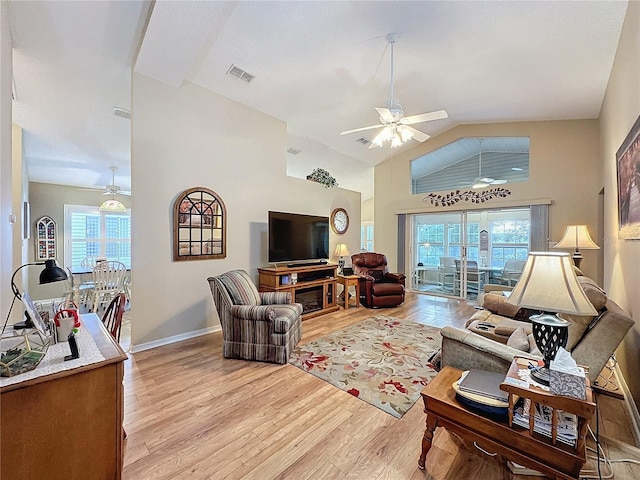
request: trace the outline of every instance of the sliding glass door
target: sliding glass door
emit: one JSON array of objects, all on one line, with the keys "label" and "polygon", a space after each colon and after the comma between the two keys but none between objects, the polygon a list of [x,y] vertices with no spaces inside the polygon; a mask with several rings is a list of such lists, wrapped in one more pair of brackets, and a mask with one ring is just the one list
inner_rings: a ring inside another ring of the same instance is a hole
[{"label": "sliding glass door", "polygon": [[497,283],[513,285],[519,276],[520,263],[524,264],[530,247],[530,217],[529,208],[508,209],[420,214],[411,215],[411,233],[408,258],[410,263],[407,269],[410,273],[410,287],[413,291],[462,298],[475,299],[486,283]]},{"label": "sliding glass door", "polygon": [[[412,215],[412,259],[411,286],[414,291],[435,291],[439,293],[453,295],[456,289],[455,279],[456,267],[456,260],[461,261],[461,244],[459,238],[453,230],[457,226],[458,235],[463,218],[462,213],[449,213],[445,214]],[[458,240],[457,244],[452,244],[452,237]]]}]

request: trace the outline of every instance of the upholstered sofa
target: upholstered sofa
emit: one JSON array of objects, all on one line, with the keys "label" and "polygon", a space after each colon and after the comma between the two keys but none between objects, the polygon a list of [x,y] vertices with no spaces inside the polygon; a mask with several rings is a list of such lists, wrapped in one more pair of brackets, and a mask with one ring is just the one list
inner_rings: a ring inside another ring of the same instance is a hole
[{"label": "upholstered sofa", "polygon": [[[515,355],[536,358],[541,357],[531,334],[531,325],[528,321],[528,317],[532,312],[507,303],[505,296],[499,293],[486,293],[483,298],[482,309],[475,313],[466,323],[466,328],[444,327],[441,331],[442,336],[441,365],[450,365],[465,370],[473,368],[499,372],[506,372]],[[568,315],[560,315],[570,321],[568,342],[566,347],[578,364],[589,367],[589,377],[593,383],[634,322],[592,279],[579,274],[578,279],[586,294],[598,313],[596,317],[587,317]]]},{"label": "upholstered sofa", "polygon": [[388,271],[387,259],[385,255],[371,252],[357,253],[351,256],[354,273],[359,276],[359,280],[360,302],[363,306],[371,308],[378,307],[394,307],[399,305],[404,302],[405,290],[405,275],[400,273],[392,273]]},{"label": "upholstered sofa", "polygon": [[291,351],[300,340],[302,333],[301,319],[303,308],[300,303],[293,303],[290,292],[259,292],[245,270],[234,270],[208,279],[213,298],[221,323],[223,338],[223,357],[253,360],[283,364],[287,362]]}]

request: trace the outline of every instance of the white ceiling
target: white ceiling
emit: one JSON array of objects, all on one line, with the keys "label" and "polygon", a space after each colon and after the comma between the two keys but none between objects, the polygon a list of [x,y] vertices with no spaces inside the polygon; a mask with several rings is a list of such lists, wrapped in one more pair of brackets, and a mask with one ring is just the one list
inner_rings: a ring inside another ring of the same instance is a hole
[{"label": "white ceiling", "polygon": [[[456,2],[451,1],[377,2],[356,1],[234,2],[174,1],[156,0],[144,38],[141,38],[151,3],[138,1],[10,2],[10,17],[14,43],[15,123],[24,128],[24,152],[31,181],[83,186],[103,186],[111,182],[110,165],[117,165],[116,184],[130,190],[129,120],[112,115],[113,106],[130,109],[130,68],[140,47],[134,70],[179,88],[186,80],[287,122],[289,147],[302,151],[297,155],[287,154],[288,174],[303,178],[317,166],[328,169],[342,187],[362,192],[363,200],[373,195],[372,167],[396,153],[388,148],[372,149],[355,141],[361,136],[372,140],[378,129],[341,137],[340,131],[378,123],[374,106],[384,106],[390,91],[389,50],[385,36],[393,31],[399,35],[394,54],[395,93],[407,116],[445,108],[450,118],[413,126],[432,136],[463,123],[594,118],[598,117],[627,6],[627,1],[490,1]],[[249,85],[225,74],[233,63],[256,77]],[[414,140],[402,149],[417,145]]]}]

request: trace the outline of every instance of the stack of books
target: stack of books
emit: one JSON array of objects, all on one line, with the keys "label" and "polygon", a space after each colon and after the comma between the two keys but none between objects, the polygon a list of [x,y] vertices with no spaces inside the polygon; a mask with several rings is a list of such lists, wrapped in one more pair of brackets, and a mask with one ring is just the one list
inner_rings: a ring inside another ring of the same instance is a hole
[{"label": "stack of books", "polygon": [[466,406],[474,409],[483,414],[503,417],[507,415],[508,411],[508,393],[500,390],[499,386],[505,379],[504,375],[495,373],[472,369],[463,373],[460,379],[453,384],[453,388],[456,393],[457,399]]},{"label": "stack of books", "polygon": [[461,391],[477,395],[502,402],[508,402],[508,393],[500,389],[500,385],[505,379],[505,375],[497,373],[474,369],[471,369],[462,377],[459,383],[459,387]]}]

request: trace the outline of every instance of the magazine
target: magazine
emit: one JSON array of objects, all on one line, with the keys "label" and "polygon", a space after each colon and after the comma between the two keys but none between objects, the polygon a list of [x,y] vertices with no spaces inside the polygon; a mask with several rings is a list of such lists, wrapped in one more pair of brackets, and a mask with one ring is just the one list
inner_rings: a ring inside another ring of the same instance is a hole
[{"label": "magazine", "polygon": [[[571,446],[575,446],[577,438],[577,416],[570,413],[557,410],[558,417],[557,424],[557,440]],[[552,408],[548,406],[537,403],[534,418],[534,431],[548,437],[552,437]],[[531,400],[527,398],[520,401],[514,412],[513,423],[528,429],[529,427],[530,410]]]}]

